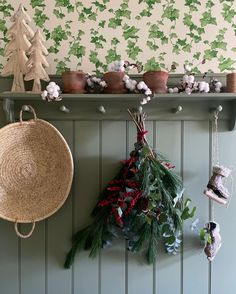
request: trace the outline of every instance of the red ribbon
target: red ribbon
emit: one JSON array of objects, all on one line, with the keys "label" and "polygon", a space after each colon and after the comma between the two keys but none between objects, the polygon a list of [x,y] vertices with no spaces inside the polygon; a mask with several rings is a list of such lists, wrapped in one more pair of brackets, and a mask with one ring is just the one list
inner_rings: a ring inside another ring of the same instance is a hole
[{"label": "red ribbon", "polygon": [[141,130],[143,131],[138,131],[137,136],[137,140],[139,141],[143,141],[143,140],[145,136],[148,132],[147,130]]}]

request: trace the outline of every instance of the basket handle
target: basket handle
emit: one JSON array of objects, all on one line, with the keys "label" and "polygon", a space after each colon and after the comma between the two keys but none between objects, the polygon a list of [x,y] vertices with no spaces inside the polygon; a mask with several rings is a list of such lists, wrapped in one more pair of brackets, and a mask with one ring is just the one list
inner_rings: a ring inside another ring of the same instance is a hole
[{"label": "basket handle", "polygon": [[[34,121],[35,119],[36,121],[37,117],[36,113],[33,107],[29,105],[24,105],[24,108],[23,106],[20,112],[19,119],[20,119],[20,123],[24,122],[23,121],[23,111],[29,111],[29,110],[33,113],[34,117]],[[28,110],[25,109],[27,108]]]},{"label": "basket handle", "polygon": [[32,233],[33,234],[35,227],[35,221],[32,222],[32,227],[29,233],[25,235],[23,235],[23,234],[19,232],[18,226],[18,222],[16,220],[15,225],[15,231],[18,237],[25,239],[31,237]]}]

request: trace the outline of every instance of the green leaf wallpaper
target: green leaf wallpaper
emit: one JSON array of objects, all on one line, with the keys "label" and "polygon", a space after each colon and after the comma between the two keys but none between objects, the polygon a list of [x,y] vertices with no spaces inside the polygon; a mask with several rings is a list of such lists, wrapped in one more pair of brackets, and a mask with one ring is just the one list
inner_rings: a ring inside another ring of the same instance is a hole
[{"label": "green leaf wallpaper", "polygon": [[[101,73],[107,70],[107,65],[117,59],[127,59],[133,62],[139,62],[145,65],[155,64],[162,68],[170,69],[172,62],[176,64],[176,72],[183,73],[183,64],[187,63],[192,65],[196,72],[202,72],[209,71],[214,72],[233,71],[236,67],[236,1],[226,0],[208,0],[204,1],[192,0],[104,0],[89,1],[65,0],[24,0],[23,5],[32,19],[30,26],[35,30],[39,26],[46,37],[46,45],[50,53],[48,59],[50,65],[49,72],[59,74],[66,69],[82,69],[87,72]],[[0,70],[5,64],[4,49],[7,42],[6,32],[11,24],[10,17],[20,3],[14,0],[0,0]],[[204,58],[207,63],[199,65]]]}]

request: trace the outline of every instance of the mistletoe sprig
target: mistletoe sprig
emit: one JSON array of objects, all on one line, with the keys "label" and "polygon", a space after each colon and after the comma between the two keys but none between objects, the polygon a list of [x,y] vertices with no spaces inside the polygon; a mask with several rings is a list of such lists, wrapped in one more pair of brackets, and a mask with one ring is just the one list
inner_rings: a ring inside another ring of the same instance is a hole
[{"label": "mistletoe sprig", "polygon": [[89,256],[94,257],[98,254],[99,250],[111,244],[118,235],[119,230],[127,241],[129,251],[136,252],[145,251],[147,262],[154,263],[158,250],[158,244],[162,239],[167,252],[174,255],[178,250],[181,243],[181,234],[183,221],[194,216],[196,208],[190,210],[189,205],[190,199],[182,203],[183,186],[180,177],[172,171],[173,166],[162,157],[154,153],[147,141],[145,136],[147,132],[144,124],[145,114],[128,110],[129,113],[137,128],[137,141],[134,146],[134,150],[130,154],[130,158],[122,162],[122,166],[116,177],[110,181],[100,197],[92,213],[93,221],[90,225],[78,231],[72,238],[72,247],[67,256],[64,266],[68,269],[74,261],[76,253],[84,249],[91,251]]}]

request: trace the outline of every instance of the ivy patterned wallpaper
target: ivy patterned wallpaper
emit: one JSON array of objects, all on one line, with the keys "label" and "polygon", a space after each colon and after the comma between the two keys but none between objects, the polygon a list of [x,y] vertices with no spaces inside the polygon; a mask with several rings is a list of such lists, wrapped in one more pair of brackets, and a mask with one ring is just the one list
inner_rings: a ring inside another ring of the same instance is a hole
[{"label": "ivy patterned wallpaper", "polygon": [[[50,53],[48,60],[50,64],[49,73],[61,73],[66,67],[72,70],[79,69],[91,72],[103,72],[107,70],[107,65],[117,59],[127,59],[135,62],[140,61],[144,66],[152,64],[169,69],[174,61],[177,66],[176,72],[183,72],[183,63],[193,64],[196,70],[203,72],[208,70],[215,72],[232,71],[236,66],[236,1],[226,0],[207,0],[203,1],[193,0],[104,0],[84,1],[70,0],[23,0],[23,4],[32,19],[31,28],[40,27],[46,38],[46,45]],[[0,0],[0,66],[2,69],[7,59],[3,57],[6,40],[5,33],[10,24],[10,16],[20,3],[15,0]],[[204,65],[198,65],[205,57],[206,61]]]}]

